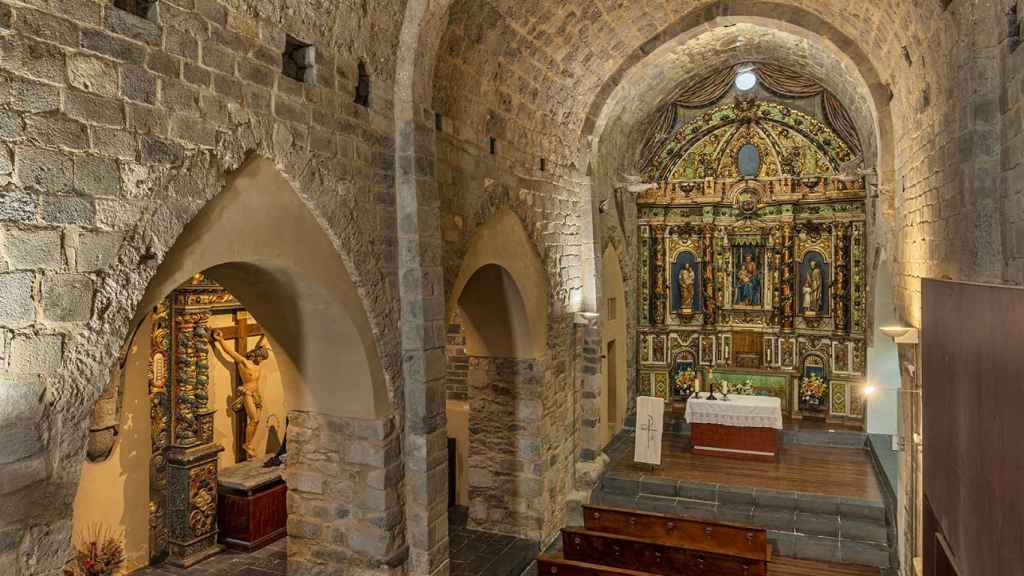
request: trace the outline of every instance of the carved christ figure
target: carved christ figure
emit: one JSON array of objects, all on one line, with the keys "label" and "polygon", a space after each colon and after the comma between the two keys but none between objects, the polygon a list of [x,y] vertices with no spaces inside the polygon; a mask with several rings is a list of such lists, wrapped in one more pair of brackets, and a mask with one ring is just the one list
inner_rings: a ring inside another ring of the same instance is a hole
[{"label": "carved christ figure", "polygon": [[226,345],[222,333],[216,329],[212,334],[214,340],[220,347],[223,353],[233,359],[242,380],[241,388],[234,398],[231,408],[236,411],[245,410],[246,414],[246,427],[243,447],[249,459],[253,459],[258,456],[252,443],[260,422],[262,411],[262,400],[259,388],[261,373],[260,364],[268,358],[271,350],[269,343],[264,344],[265,337],[261,337],[256,347],[243,355]]},{"label": "carved christ figure", "polygon": [[684,268],[680,272],[679,276],[680,306],[682,310],[693,310],[694,293],[696,276],[690,264],[685,264]]}]

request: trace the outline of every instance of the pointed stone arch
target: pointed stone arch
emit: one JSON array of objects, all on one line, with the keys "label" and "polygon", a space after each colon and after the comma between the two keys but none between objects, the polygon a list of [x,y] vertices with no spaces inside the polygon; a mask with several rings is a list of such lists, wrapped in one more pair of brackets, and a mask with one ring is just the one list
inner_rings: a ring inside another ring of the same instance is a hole
[{"label": "pointed stone arch", "polygon": [[[115,352],[101,347],[126,329],[129,313],[132,327],[140,326],[154,306],[195,274],[202,271],[237,297],[271,335],[285,386],[293,448],[286,475],[290,481],[289,514],[300,522],[319,522],[316,529],[289,536],[289,565],[298,572],[394,566],[404,561],[403,533],[379,518],[392,517],[395,501],[384,496],[356,497],[362,493],[396,493],[401,477],[383,473],[399,461],[400,445],[378,338],[350,265],[313,205],[300,195],[272,160],[255,157],[227,177],[222,189],[213,175],[205,184],[216,188],[207,202],[168,198],[122,247],[118,262],[109,276],[93,327],[105,336],[100,342],[81,342],[69,355],[77,360],[90,353],[113,358]],[[353,512],[344,518],[310,517],[315,506],[343,506]],[[373,541],[327,539],[333,531],[374,533]],[[350,494],[342,495],[326,490],[328,482],[357,479]],[[384,485],[367,479],[374,474],[389,478]],[[152,258],[163,258],[154,271],[145,266]],[[126,282],[119,294],[115,281]],[[77,461],[66,463],[77,471]],[[138,258],[142,266],[130,266]]]}]

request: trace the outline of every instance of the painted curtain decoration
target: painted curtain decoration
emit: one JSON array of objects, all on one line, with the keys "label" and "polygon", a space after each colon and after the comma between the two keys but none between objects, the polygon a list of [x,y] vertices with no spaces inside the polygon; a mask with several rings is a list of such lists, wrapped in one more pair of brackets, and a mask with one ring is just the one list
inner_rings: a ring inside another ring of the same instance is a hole
[{"label": "painted curtain decoration", "polygon": [[762,306],[764,301],[763,294],[764,285],[763,276],[764,248],[759,246],[734,246],[733,251],[734,277],[733,281],[734,291],[733,305],[737,306],[756,307]]},{"label": "painted curtain decoration", "polygon": [[825,316],[829,314],[830,291],[830,271],[824,257],[819,251],[808,251],[802,259],[800,277],[801,281],[800,292],[800,309],[802,314],[806,316]]},{"label": "painted curtain decoration", "polygon": [[672,276],[674,280],[672,290],[672,309],[678,313],[691,314],[701,310],[702,294],[700,279],[701,275],[701,266],[695,254],[689,251],[679,253],[672,266]]},{"label": "painted curtain decoration", "polygon": [[[638,381],[670,403],[682,400],[695,379],[735,371],[735,384],[784,398],[787,408],[819,417],[861,420],[863,413],[851,406],[829,404],[830,375],[838,372],[847,383],[863,380],[867,325],[865,179],[846,170],[859,158],[860,147],[849,141],[855,131],[837,129],[837,101],[829,100],[829,108],[807,98],[824,97],[818,84],[772,70],[771,86],[727,99],[734,74],[728,70],[673,101],[672,110],[653,119],[649,125],[657,133],[641,147],[641,174],[650,185],[637,195],[639,316],[638,335],[643,359],[638,366]],[[756,386],[762,377],[771,387]],[[831,352],[841,346],[846,355]],[[779,91],[796,96],[777,97]]]}]

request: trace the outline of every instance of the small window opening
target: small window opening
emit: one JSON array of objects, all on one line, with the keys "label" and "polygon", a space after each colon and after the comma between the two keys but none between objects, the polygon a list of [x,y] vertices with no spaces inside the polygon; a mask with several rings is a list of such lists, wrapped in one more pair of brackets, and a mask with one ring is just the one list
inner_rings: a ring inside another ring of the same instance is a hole
[{"label": "small window opening", "polygon": [[315,46],[305,43],[290,36],[286,36],[286,43],[282,58],[282,74],[299,82],[310,83],[315,82]]},{"label": "small window opening", "polygon": [[113,0],[114,7],[130,13],[138,17],[153,21],[157,19],[158,12],[157,7],[158,0]]},{"label": "small window opening", "polygon": [[358,66],[358,79],[356,89],[355,103],[366,108],[370,106],[371,90],[371,84],[370,77],[366,65],[363,61],[359,61]]},{"label": "small window opening", "polygon": [[443,115],[440,113],[436,113],[434,118],[435,122],[435,130],[439,132],[443,131]]},{"label": "small window opening", "polygon": [[541,172],[545,172],[546,170],[547,165],[546,163],[546,159],[542,157],[541,159],[540,157],[540,167],[539,167]]},{"label": "small window opening", "polygon": [[754,88],[758,81],[756,74],[751,70],[746,70],[737,74],[735,81],[736,89],[742,92],[748,91]]},{"label": "small window opening", "polygon": [[496,154],[497,146],[497,142],[496,138],[492,137],[490,137],[489,144],[490,155],[494,155]]}]

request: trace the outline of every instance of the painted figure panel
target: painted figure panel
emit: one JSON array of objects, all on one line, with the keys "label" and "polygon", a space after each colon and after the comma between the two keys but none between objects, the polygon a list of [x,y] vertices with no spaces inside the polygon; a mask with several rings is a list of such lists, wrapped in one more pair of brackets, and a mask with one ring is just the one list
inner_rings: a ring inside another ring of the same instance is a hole
[{"label": "painted figure panel", "polygon": [[764,273],[764,246],[735,246],[733,250],[734,269],[733,278],[734,293],[733,304],[737,306],[756,307],[761,307],[763,303]]}]

